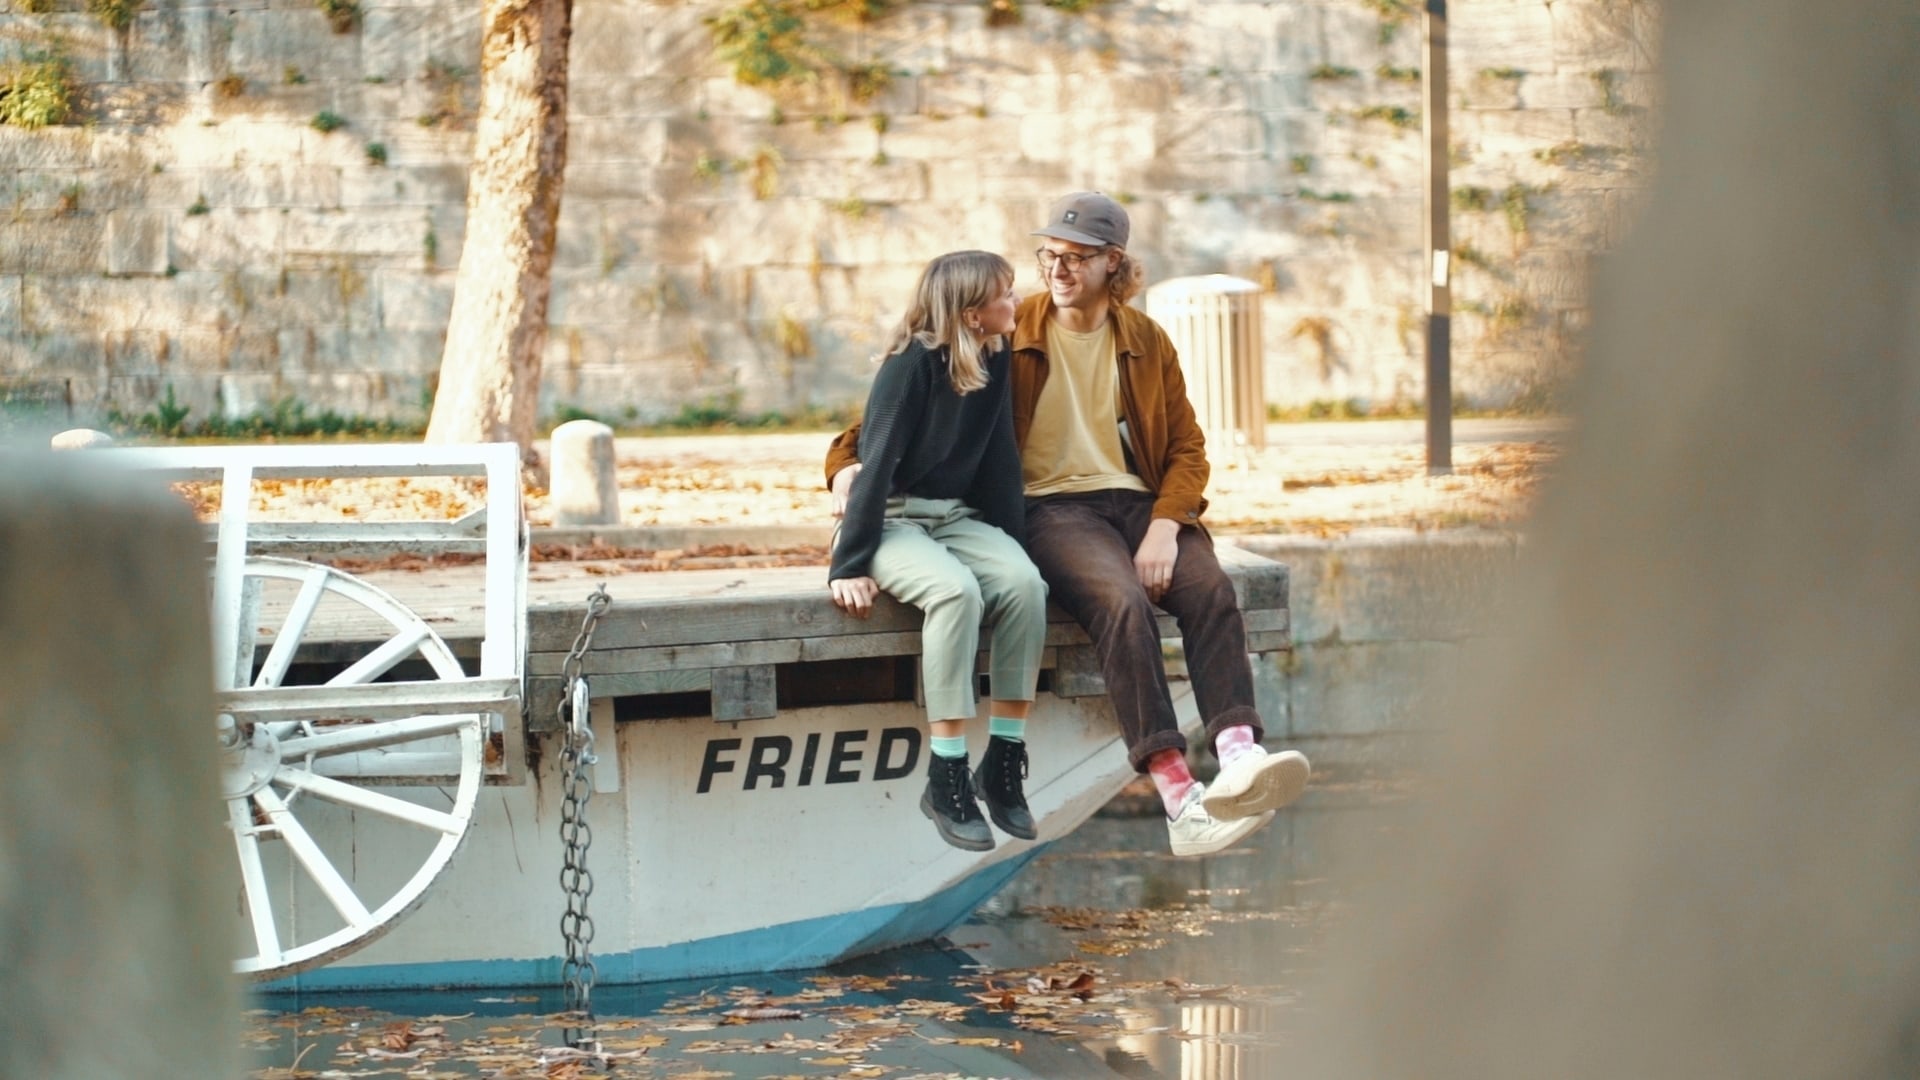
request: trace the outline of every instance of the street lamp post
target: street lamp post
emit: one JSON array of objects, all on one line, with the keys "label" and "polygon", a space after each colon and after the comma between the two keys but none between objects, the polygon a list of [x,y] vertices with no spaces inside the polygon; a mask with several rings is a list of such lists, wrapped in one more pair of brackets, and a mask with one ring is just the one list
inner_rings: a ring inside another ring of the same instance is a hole
[{"label": "street lamp post", "polygon": [[1449,189],[1450,148],[1448,139],[1446,0],[1425,0],[1425,40],[1423,66],[1423,118],[1427,138],[1428,174],[1425,203],[1426,263],[1428,290],[1426,348],[1427,419],[1426,423],[1428,475],[1451,474],[1450,280]]}]

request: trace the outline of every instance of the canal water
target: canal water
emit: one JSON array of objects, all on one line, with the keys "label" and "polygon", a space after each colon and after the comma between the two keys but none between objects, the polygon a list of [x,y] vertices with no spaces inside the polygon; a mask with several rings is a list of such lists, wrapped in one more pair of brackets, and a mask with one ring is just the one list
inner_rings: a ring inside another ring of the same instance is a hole
[{"label": "canal water", "polygon": [[1324,783],[1236,849],[1203,859],[1172,859],[1158,814],[1126,814],[1125,800],[1054,844],[947,940],[934,946],[889,952],[832,968],[629,987],[599,986],[592,993],[600,1061],[571,1050],[558,991],[279,995],[254,1001],[248,1035],[255,1077],[578,1077],[603,1075],[709,1080],[725,1078],[1048,1078],[1117,1077],[1237,1080],[1285,1075],[1289,1042],[1313,1008],[1308,986],[1324,934],[1340,918],[1343,882],[1334,850],[1350,828],[1388,828],[1400,799],[1389,783]]}]

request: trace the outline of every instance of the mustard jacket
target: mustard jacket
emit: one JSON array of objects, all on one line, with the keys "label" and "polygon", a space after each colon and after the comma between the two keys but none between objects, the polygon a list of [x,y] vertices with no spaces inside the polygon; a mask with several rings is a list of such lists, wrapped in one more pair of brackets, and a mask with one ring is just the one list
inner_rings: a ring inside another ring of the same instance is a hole
[{"label": "mustard jacket", "polygon": [[[1162,328],[1140,310],[1118,304],[1112,308],[1122,410],[1138,475],[1155,494],[1154,516],[1197,525],[1208,503],[1203,494],[1210,475],[1203,435],[1189,401],[1175,348]],[[1050,294],[1043,291],[1019,304],[1013,337],[1012,400],[1015,443],[1024,450],[1037,402],[1048,376],[1045,327],[1054,307]],[[826,457],[825,472],[828,483],[838,471],[858,461],[858,422],[833,440]]]}]

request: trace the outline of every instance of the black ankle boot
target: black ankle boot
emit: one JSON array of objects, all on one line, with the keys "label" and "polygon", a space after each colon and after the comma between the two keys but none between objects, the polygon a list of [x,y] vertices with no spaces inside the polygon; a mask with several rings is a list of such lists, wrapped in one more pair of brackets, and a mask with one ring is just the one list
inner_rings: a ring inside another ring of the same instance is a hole
[{"label": "black ankle boot", "polygon": [[936,754],[931,757],[927,786],[920,802],[922,811],[932,820],[943,839],[952,846],[971,851],[984,851],[994,848],[992,836],[978,806],[965,757],[946,758]]},{"label": "black ankle boot", "polygon": [[1015,838],[1031,840],[1037,837],[1036,826],[1024,796],[1022,782],[1028,772],[1028,759],[1025,742],[997,736],[990,739],[986,752],[974,777],[976,787],[994,824]]}]

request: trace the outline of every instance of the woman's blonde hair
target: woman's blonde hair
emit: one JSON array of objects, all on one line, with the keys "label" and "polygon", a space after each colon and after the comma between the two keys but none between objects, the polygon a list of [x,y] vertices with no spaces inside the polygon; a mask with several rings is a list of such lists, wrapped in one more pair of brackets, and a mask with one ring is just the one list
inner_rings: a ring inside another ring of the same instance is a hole
[{"label": "woman's blonde hair", "polygon": [[968,329],[962,313],[995,300],[1014,282],[1014,270],[1003,257],[986,251],[970,250],[944,254],[933,259],[924,269],[915,288],[912,303],[891,336],[882,358],[902,352],[912,340],[930,348],[947,347],[949,379],[956,393],[963,395],[987,386],[984,353],[998,345],[998,336],[982,337]]}]

